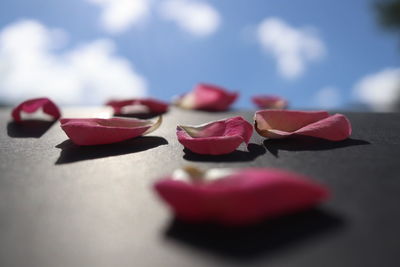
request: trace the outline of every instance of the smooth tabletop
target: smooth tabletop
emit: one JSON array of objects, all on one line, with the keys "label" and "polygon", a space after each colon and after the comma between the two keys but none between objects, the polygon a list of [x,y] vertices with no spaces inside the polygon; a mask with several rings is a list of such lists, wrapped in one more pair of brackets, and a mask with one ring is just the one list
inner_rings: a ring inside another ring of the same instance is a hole
[{"label": "smooth tabletop", "polygon": [[[0,266],[24,266],[35,267],[58,266],[139,266],[161,266],[165,267],[196,266],[400,266],[400,114],[346,113],[353,126],[353,133],[350,139],[340,142],[284,140],[266,140],[254,133],[247,152],[244,147],[227,156],[199,156],[184,150],[175,135],[176,124],[198,124],[240,114],[251,122],[254,111],[216,113],[185,111],[173,108],[164,117],[162,126],[150,135],[115,144],[90,147],[79,147],[71,143],[57,122],[29,122],[21,126],[11,122],[10,109],[1,109],[0,117]],[[167,207],[159,199],[152,189],[154,181],[184,165],[196,165],[204,169],[212,167],[244,167],[249,166],[282,168],[309,176],[331,188],[333,198],[314,210],[268,221],[248,228],[229,229],[213,225],[191,225],[175,220]],[[106,110],[99,108],[63,109],[64,117],[80,117],[103,116]]]}]

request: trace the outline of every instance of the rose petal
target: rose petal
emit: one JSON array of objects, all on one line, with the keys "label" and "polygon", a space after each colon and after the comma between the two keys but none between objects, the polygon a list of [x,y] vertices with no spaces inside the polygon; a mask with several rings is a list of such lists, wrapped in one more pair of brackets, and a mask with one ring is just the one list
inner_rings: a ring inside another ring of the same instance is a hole
[{"label": "rose petal", "polygon": [[255,113],[255,129],[260,135],[268,138],[275,139],[284,138],[294,136],[307,136],[336,141],[347,139],[351,134],[351,125],[349,121],[344,115],[340,114],[330,115],[324,111],[299,111],[277,110],[262,110]]},{"label": "rose petal", "polygon": [[60,110],[59,109],[55,103],[53,102],[48,98],[35,98],[37,99],[32,99],[25,101],[21,103],[16,107],[12,110],[12,115],[13,119],[17,122],[21,121],[21,112],[29,113],[33,113],[37,111],[41,108],[42,108],[43,112],[51,116],[56,120],[61,116]]},{"label": "rose petal", "polygon": [[176,173],[155,183],[154,188],[161,197],[173,210],[178,218],[194,222],[215,222],[227,225],[243,225],[258,222],[264,219],[283,215],[304,210],[312,207],[327,199],[329,194],[327,188],[313,182],[306,177],[293,173],[274,169],[248,168],[229,172],[224,169],[218,178],[214,175],[210,181],[206,179],[210,171],[202,177],[198,174],[189,170],[186,176]]},{"label": "rose petal", "polygon": [[183,108],[190,109],[194,109],[212,111],[223,111],[228,109],[232,103],[236,100],[238,96],[238,92],[230,92],[223,88],[215,85],[201,83],[196,86],[192,92],[186,94],[179,98],[176,102],[177,105]]},{"label": "rose petal", "polygon": [[195,153],[216,155],[232,153],[242,142],[248,144],[253,132],[253,126],[242,117],[239,116],[208,123],[196,126],[187,126],[179,125],[177,128],[177,133],[178,141],[184,146]]},{"label": "rose petal", "polygon": [[155,122],[148,120],[117,118],[106,119],[94,118],[73,118],[61,119],[61,127],[70,139],[77,145],[94,145],[114,143],[122,141],[147,134],[157,129],[160,125],[162,121],[161,115],[158,120]]},{"label": "rose petal", "polygon": [[138,99],[116,100],[111,100],[105,104],[112,107],[115,115],[119,115],[135,113],[152,113],[161,114],[167,112],[168,108],[168,104],[164,102],[154,99],[149,98],[145,99]]},{"label": "rose petal", "polygon": [[280,97],[276,96],[260,95],[258,96],[256,96],[252,97],[252,101],[258,108],[263,109],[286,109],[288,105],[288,102],[284,99]]}]

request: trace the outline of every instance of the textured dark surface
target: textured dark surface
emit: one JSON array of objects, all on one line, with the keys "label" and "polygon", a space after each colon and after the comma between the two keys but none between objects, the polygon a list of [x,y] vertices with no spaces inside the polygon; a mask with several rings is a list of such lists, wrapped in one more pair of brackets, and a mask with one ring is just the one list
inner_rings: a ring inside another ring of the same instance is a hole
[{"label": "textured dark surface", "polygon": [[[78,147],[69,142],[57,122],[53,124],[31,122],[21,126],[9,123],[9,109],[0,111],[0,266],[174,266],[382,266],[400,266],[400,114],[373,114],[347,113],[353,125],[352,139],[337,143],[302,141],[266,141],[254,133],[248,152],[239,151],[227,156],[210,158],[185,152],[174,136],[176,123],[196,124],[240,114],[251,120],[253,112],[208,113],[173,110],[164,116],[164,124],[149,136],[113,145],[90,147]],[[152,183],[159,177],[187,164],[196,164],[202,167],[232,167],[255,166],[278,167],[308,175],[330,187],[334,198],[315,210],[271,221],[247,229],[225,229],[210,225],[189,225],[174,220],[168,210],[152,191]],[[66,116],[93,116],[106,112],[99,109],[71,109],[64,111]]]}]

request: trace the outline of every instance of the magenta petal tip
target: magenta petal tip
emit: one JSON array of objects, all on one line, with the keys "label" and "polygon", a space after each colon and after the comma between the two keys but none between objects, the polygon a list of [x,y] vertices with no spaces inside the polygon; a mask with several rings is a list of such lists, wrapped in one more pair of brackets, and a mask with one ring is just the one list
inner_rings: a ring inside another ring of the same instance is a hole
[{"label": "magenta petal tip", "polygon": [[236,100],[238,96],[238,92],[231,92],[221,87],[215,85],[200,83],[190,92],[182,96],[176,101],[176,105],[182,108],[189,109],[203,110],[210,111],[224,111],[228,109]]},{"label": "magenta petal tip", "polygon": [[308,178],[298,174],[281,170],[261,168],[248,168],[236,170],[230,169],[212,169],[204,173],[193,168],[187,168],[183,170],[179,170],[155,183],[154,188],[159,195],[172,209],[177,217],[183,220],[191,222],[213,222],[225,225],[238,226],[256,223],[268,218],[272,218],[308,209],[317,205],[329,197],[329,190],[325,187],[313,182]]},{"label": "magenta petal tip", "polygon": [[288,101],[283,98],[277,96],[269,95],[260,95],[252,97],[252,101],[258,108],[263,109],[286,109],[288,106]]},{"label": "magenta petal tip", "polygon": [[156,122],[149,120],[130,119],[122,118],[101,119],[99,118],[64,118],[60,120],[61,124],[61,127],[70,139],[73,142],[78,145],[95,145],[115,143],[147,134],[155,130],[160,126],[162,120],[161,115]]},{"label": "magenta petal tip", "polygon": [[161,114],[167,112],[169,107],[168,103],[158,100],[151,98],[139,98],[137,99],[115,100],[111,100],[106,103],[107,106],[111,106],[114,111],[114,115],[123,115],[141,113],[148,113]]},{"label": "magenta petal tip", "polygon": [[255,130],[262,136],[272,139],[277,139],[290,137],[303,136],[319,138],[334,141],[339,141],[347,139],[351,134],[352,131],[351,124],[347,117],[341,114],[330,115],[325,111],[305,111],[283,110],[262,110],[256,112],[254,119],[255,121]]},{"label": "magenta petal tip", "polygon": [[33,113],[39,110],[40,109],[42,109],[43,113],[47,114],[51,116],[56,120],[61,117],[61,113],[57,105],[52,101],[48,98],[37,98],[33,99],[30,99],[25,101],[21,103],[13,109],[11,114],[14,120],[14,121],[18,122],[22,120],[21,116],[21,112],[29,113]]},{"label": "magenta petal tip", "polygon": [[202,154],[218,155],[231,153],[237,149],[242,142],[248,144],[253,132],[253,126],[242,117],[239,116],[208,123],[196,126],[185,126],[181,125],[177,127],[177,132],[176,132],[178,140],[183,146],[195,153]]}]

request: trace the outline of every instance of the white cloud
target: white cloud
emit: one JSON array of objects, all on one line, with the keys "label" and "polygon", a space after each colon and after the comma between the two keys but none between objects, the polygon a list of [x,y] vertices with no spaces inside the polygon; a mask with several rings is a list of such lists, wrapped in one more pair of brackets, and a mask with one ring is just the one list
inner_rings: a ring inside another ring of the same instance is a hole
[{"label": "white cloud", "polygon": [[62,40],[65,39],[66,34],[59,30],[48,29],[37,21],[31,20],[24,20],[5,27],[0,33],[0,99],[5,102],[14,103],[33,97],[46,96],[51,98],[60,104],[100,104],[112,97],[129,97],[146,95],[147,88],[144,78],[135,72],[128,60],[114,55],[115,45],[111,40],[103,39],[84,44],[76,48],[59,53],[55,52],[54,44],[62,45]]},{"label": "white cloud", "polygon": [[111,33],[119,33],[125,31],[133,25],[137,24],[141,21],[148,15],[150,7],[150,0],[86,0],[89,2],[99,6],[101,9],[101,24],[105,30]]},{"label": "white cloud", "polygon": [[143,21],[150,13],[156,5],[159,9],[159,14],[166,20],[170,20],[176,23],[180,28],[193,35],[198,36],[206,36],[215,32],[218,28],[220,24],[220,16],[217,10],[207,3],[199,0],[147,0],[85,0],[101,8],[101,15],[100,19],[101,25],[107,32],[115,34],[123,32]]},{"label": "white cloud", "polygon": [[318,91],[314,97],[314,101],[316,106],[320,108],[328,109],[337,108],[341,103],[341,97],[340,93],[338,89],[334,87],[329,86],[323,88]]},{"label": "white cloud", "polygon": [[277,67],[280,74],[289,79],[299,77],[305,70],[307,63],[310,62],[319,60],[325,55],[325,45],[313,31],[309,29],[299,29],[292,27],[282,20],[278,18],[267,18],[260,23],[257,33],[258,38],[265,52],[274,56],[277,61]]},{"label": "white cloud", "polygon": [[161,4],[160,9],[161,14],[164,19],[174,21],[182,29],[196,36],[206,36],[211,34],[215,32],[218,28],[220,24],[220,16],[217,10],[205,2],[201,2],[196,0],[166,0]]},{"label": "white cloud", "polygon": [[367,75],[357,82],[353,89],[354,95],[358,101],[368,105],[375,111],[390,111],[395,109],[397,104],[399,104],[400,100],[400,68],[388,68],[376,73]]}]

